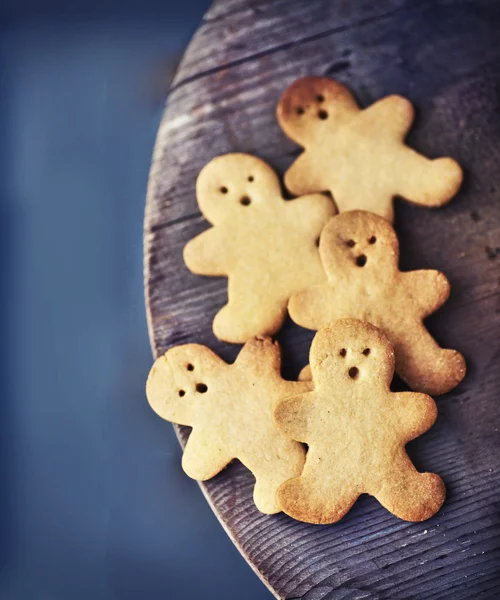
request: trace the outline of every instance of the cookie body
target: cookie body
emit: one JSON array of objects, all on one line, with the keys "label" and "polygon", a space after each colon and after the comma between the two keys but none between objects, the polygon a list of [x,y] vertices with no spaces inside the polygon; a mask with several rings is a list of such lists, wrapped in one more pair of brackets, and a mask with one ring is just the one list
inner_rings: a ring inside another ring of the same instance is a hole
[{"label": "cookie body", "polygon": [[294,194],[330,190],[339,211],[360,209],[372,212],[393,221],[393,198],[397,195],[422,206],[437,207],[447,203],[458,191],[463,177],[461,167],[451,158],[428,159],[405,145],[404,139],[414,119],[414,111],[410,102],[401,96],[387,96],[364,110],[360,109],[349,90],[344,86],[327,78],[305,77],[294,82],[284,93],[277,107],[277,118],[282,129],[291,139],[303,147],[304,151],[285,174],[285,185]]},{"label": "cookie body", "polygon": [[309,390],[311,383],[284,381],[280,375],[280,351],[278,343],[267,339],[251,339],[243,348],[234,364],[229,365],[204,346],[193,344],[174,347],[156,361],[150,372],[146,388],[148,400],[155,412],[166,420],[193,428],[184,451],[182,465],[185,472],[194,479],[205,480],[215,476],[233,459],[238,458],[256,477],[254,500],[259,510],[268,514],[279,512],[275,497],[278,486],[289,478],[300,474],[304,463],[305,453],[303,446],[279,431],[273,423],[272,410],[275,403],[282,397]]},{"label": "cookie body", "polygon": [[289,302],[290,317],[298,324],[309,329],[317,330],[340,318],[353,318],[366,321],[380,328],[386,334],[394,348],[396,359],[396,372],[412,389],[435,395],[443,394],[454,388],[465,376],[465,362],[461,354],[454,350],[442,349],[430,334],[422,320],[443,305],[449,295],[449,283],[441,272],[429,270],[402,272],[398,269],[399,244],[393,228],[385,219],[364,211],[349,211],[333,218],[325,228],[320,239],[320,253],[328,279],[327,283],[311,287],[294,295]]},{"label": "cookie body", "polygon": [[229,154],[213,159],[200,173],[197,183],[197,196],[201,212],[214,226],[189,242],[184,249],[184,260],[190,270],[198,274],[228,277],[228,302],[215,317],[213,327],[215,335],[222,340],[234,343],[244,343],[253,336],[274,335],[286,319],[288,300],[292,294],[326,279],[318,253],[317,242],[322,229],[335,211],[332,201],[322,194],[315,194],[287,201],[282,196],[278,177],[268,165],[256,157],[243,154]]},{"label": "cookie body", "polygon": [[394,354],[390,342],[382,332],[370,324],[345,318],[316,333],[311,347],[310,360],[314,390],[280,401],[274,411],[275,422],[280,430],[294,439],[308,444],[309,448],[302,474],[282,484],[277,495],[279,505],[289,516],[302,521],[319,524],[336,522],[347,513],[360,494],[368,493],[399,518],[410,521],[423,521],[436,513],[446,497],[443,481],[435,474],[418,472],[406,454],[405,445],[431,427],[437,416],[436,404],[428,395],[412,392],[392,393],[389,388],[394,369]]}]

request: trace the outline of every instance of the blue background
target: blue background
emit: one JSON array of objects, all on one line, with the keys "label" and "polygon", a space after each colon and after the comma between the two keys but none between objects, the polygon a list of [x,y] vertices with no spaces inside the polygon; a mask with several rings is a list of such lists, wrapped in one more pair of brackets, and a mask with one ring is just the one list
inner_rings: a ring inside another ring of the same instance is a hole
[{"label": "blue background", "polygon": [[172,428],[148,409],[143,386],[152,361],[145,321],[142,272],[142,226],[147,177],[154,140],[172,70],[209,3],[194,0],[178,2],[130,1],[32,2],[19,0],[2,3],[0,10],[0,161],[3,361],[0,409],[0,596],[1,600],[156,599],[232,598],[258,600],[272,597],[226,537],[194,482],[183,475],[180,466],[181,452]]}]

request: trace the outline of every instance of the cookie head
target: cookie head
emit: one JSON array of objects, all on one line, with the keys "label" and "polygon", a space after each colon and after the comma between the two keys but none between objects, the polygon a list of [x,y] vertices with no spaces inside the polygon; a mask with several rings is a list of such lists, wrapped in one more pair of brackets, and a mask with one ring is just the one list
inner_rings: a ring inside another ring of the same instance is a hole
[{"label": "cookie head", "polygon": [[263,161],[254,156],[240,153],[233,153],[216,157],[203,168],[198,177],[196,185],[196,190],[199,207],[204,216],[214,225],[228,219],[236,220],[245,219],[257,208],[281,197],[281,189],[279,180],[273,169]]},{"label": "cookie head", "polygon": [[207,373],[217,366],[209,350],[195,344],[173,347],[156,360],[149,374],[146,386],[146,394],[150,405],[157,414],[168,421],[185,425],[192,425],[196,410],[202,397],[208,392]]},{"label": "cookie head", "polygon": [[347,88],[339,83],[326,78],[318,77],[305,77],[296,81],[285,91],[280,100],[277,109],[277,117],[281,127],[289,137],[303,146],[307,146],[308,142],[317,141],[335,129],[335,125],[341,124],[357,113],[359,109],[352,95]]},{"label": "cookie head", "polygon": [[394,371],[394,352],[388,339],[379,329],[368,323],[352,319],[343,319],[335,322],[329,326],[318,331],[312,343],[310,354],[310,362],[315,384],[321,387],[323,381],[329,387],[333,382],[346,392],[346,395],[355,394],[360,386],[366,385],[388,387],[392,379]]},{"label": "cookie head", "polygon": [[392,271],[397,268],[399,248],[397,237],[394,230],[389,222],[383,218],[372,213],[361,211],[348,211],[333,217],[323,231],[320,240],[320,253],[323,264],[327,273],[333,277],[338,276],[339,272],[344,273],[348,272],[350,276],[374,277],[384,269]]}]

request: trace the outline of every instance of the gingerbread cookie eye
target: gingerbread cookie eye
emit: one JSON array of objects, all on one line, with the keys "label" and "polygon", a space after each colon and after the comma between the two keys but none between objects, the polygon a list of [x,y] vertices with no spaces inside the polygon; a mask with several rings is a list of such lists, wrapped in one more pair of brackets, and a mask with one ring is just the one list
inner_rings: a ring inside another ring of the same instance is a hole
[{"label": "gingerbread cookie eye", "polygon": [[245,207],[250,205],[252,201],[250,197],[247,194],[240,199],[240,204]]},{"label": "gingerbread cookie eye", "polygon": [[365,348],[362,353],[365,356],[369,356],[371,352],[370,348]]},{"label": "gingerbread cookie eye", "polygon": [[348,248],[353,248],[356,244],[356,242],[354,240],[350,239],[346,241],[346,246],[350,247]]}]

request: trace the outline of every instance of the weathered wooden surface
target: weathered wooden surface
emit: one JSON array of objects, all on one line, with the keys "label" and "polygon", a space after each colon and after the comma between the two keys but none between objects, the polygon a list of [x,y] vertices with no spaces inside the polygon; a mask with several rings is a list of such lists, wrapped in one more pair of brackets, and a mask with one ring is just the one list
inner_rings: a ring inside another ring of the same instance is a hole
[{"label": "weathered wooden surface", "polygon": [[[411,524],[397,520],[372,499],[364,496],[340,523],[325,527],[296,523],[285,515],[267,516],[258,513],[252,502],[253,476],[236,462],[202,488],[222,523],[245,556],[278,597],[311,600],[356,599],[463,599],[500,597],[500,224],[500,4],[484,0],[471,2],[388,0],[383,1],[221,0],[210,9],[188,49],[177,73],[158,135],[150,179],[145,222],[145,287],[151,338],[156,355],[177,343],[196,342],[206,344],[228,360],[233,360],[239,349],[216,340],[211,331],[212,316],[226,302],[226,280],[191,275],[182,263],[183,244],[207,227],[196,206],[195,177],[202,166],[216,155],[233,150],[258,154],[282,173],[299,151],[279,130],[273,111],[280,94],[293,80],[303,75],[330,75],[349,85],[363,106],[391,92],[405,95],[416,104],[418,119],[410,138],[414,147],[432,157],[449,154],[457,158],[466,170],[466,181],[458,197],[446,208],[431,211],[397,202],[396,225],[401,241],[401,268],[435,268],[443,270],[452,282],[452,297],[427,323],[442,345],[459,349],[467,357],[469,373],[459,389],[438,400],[439,420],[431,431],[408,447],[417,467],[439,473],[447,483],[448,499],[438,516],[422,524]],[[288,323],[279,336],[284,349],[284,374],[293,378],[306,362],[312,333]],[[180,429],[181,442],[187,440],[188,429]]]}]

